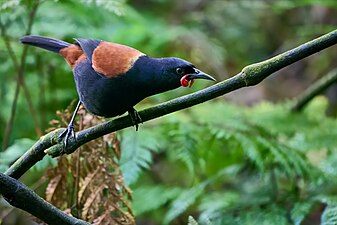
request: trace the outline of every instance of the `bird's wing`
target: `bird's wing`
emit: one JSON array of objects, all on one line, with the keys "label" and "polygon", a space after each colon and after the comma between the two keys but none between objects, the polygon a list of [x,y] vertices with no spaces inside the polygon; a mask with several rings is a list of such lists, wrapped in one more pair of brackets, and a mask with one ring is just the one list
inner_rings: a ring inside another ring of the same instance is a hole
[{"label": "bird's wing", "polygon": [[97,93],[100,93],[101,87],[98,85],[100,84],[99,79],[100,81],[102,75],[98,74],[92,67],[88,60],[82,59],[74,68],[74,76],[77,89],[80,99],[80,100],[88,111],[96,115],[101,115],[100,112],[98,105],[97,107],[98,102],[96,98],[97,98]]},{"label": "bird's wing", "polygon": [[76,38],[75,40],[84,52],[87,59],[90,63],[95,72],[102,76],[109,78],[115,77],[127,73],[131,69],[134,63],[139,57],[145,54],[133,48],[127,46],[114,43],[97,40],[92,39],[88,39]]},{"label": "bird's wing", "polygon": [[102,41],[100,40],[88,39],[78,38],[74,38],[76,41],[80,46],[84,52],[88,60],[92,63],[92,56],[94,51],[99,45]]},{"label": "bird's wing", "polygon": [[120,44],[102,41],[95,49],[92,55],[92,66],[94,70],[100,73],[109,78],[116,77],[127,73],[138,59],[145,54],[133,48]]}]

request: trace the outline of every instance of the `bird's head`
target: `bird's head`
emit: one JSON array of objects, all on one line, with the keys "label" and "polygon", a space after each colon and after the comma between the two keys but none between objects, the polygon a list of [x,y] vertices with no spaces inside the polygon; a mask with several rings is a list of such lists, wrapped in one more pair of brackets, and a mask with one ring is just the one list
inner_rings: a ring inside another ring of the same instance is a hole
[{"label": "bird's head", "polygon": [[166,82],[166,83],[174,88],[181,86],[186,87],[192,87],[193,83],[194,83],[195,79],[203,79],[215,81],[215,79],[211,76],[205,73],[198,69],[191,63],[187,61],[177,58],[172,57],[170,58],[162,58],[158,60],[160,60],[161,68],[161,73],[162,81],[160,82]]}]

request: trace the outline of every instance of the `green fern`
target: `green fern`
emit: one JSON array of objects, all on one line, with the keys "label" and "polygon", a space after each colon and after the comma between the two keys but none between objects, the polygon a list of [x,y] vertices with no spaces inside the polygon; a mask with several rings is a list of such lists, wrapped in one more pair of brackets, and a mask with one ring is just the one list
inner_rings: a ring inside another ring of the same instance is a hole
[{"label": "green fern", "polygon": [[175,198],[182,192],[181,188],[175,187],[162,186],[158,185],[159,186],[142,186],[133,190],[133,209],[136,216],[143,214],[152,210],[158,210],[158,209],[169,201]]},{"label": "green fern", "polygon": [[101,7],[116,14],[116,15],[120,16],[125,14],[125,9],[124,9],[126,2],[126,0],[112,0],[108,1],[100,0],[83,0],[81,1],[87,4],[93,4],[97,6]]},{"label": "green fern", "polygon": [[[126,146],[123,150],[124,161],[134,165],[124,167],[127,177],[132,174],[134,184],[140,174],[153,163],[151,154],[167,155],[154,163],[155,169],[162,165],[162,171],[156,170],[157,176],[178,192],[170,193],[167,189],[168,195],[163,194],[162,198],[158,197],[159,189],[149,187],[148,195],[140,194],[147,198],[158,200],[143,212],[160,211],[166,213],[162,223],[167,224],[188,213],[196,213],[200,215],[198,219],[199,223],[206,224],[210,220],[214,225],[233,224],[270,224],[274,221],[279,221],[279,224],[289,224],[290,220],[295,224],[300,224],[315,210],[312,198],[323,192],[328,193],[333,182],[337,169],[336,141],[332,137],[337,129],[337,124],[334,119],[327,118],[321,108],[325,103],[325,99],[319,98],[313,101],[306,111],[300,114],[293,114],[288,111],[288,104],[278,104],[262,103],[251,108],[247,107],[240,107],[227,103],[209,102],[192,109],[187,112],[179,112],[170,117],[161,118],[161,125],[155,128],[150,122],[151,131],[145,131],[143,137],[127,133],[122,134],[124,144],[131,143],[131,149]],[[313,160],[321,151],[325,152],[318,164]],[[314,139],[315,135],[322,138],[327,137],[322,145],[320,140]],[[147,179],[151,179],[151,172],[146,174]],[[285,209],[284,205],[293,206]],[[131,157],[126,157],[129,153]],[[198,123],[193,122],[197,119]]]},{"label": "green fern", "polygon": [[166,214],[163,221],[163,224],[168,224],[174,219],[181,214],[186,211],[188,207],[192,205],[196,201],[198,197],[202,195],[206,186],[209,182],[204,182],[200,184],[191,188],[191,189],[183,191],[177,198],[173,201],[169,210]]},{"label": "green fern", "polygon": [[336,225],[337,223],[337,204],[331,204],[333,205],[328,205],[325,209],[322,215],[321,220],[321,225]]},{"label": "green fern", "polygon": [[197,158],[196,149],[197,140],[195,138],[195,132],[191,129],[194,126],[189,126],[184,123],[177,123],[174,129],[168,132],[168,136],[167,137],[170,143],[167,150],[170,154],[170,157],[174,160],[180,161],[185,164],[187,168],[191,175],[195,174],[195,169],[196,165],[195,162]]},{"label": "green fern", "polygon": [[8,168],[8,166],[22,155],[35,143],[35,141],[27,138],[22,138],[24,139],[18,139],[10,146],[2,152],[0,152],[0,171],[3,172]]},{"label": "green fern", "polygon": [[191,216],[189,216],[188,219],[188,225],[199,225],[197,221]]},{"label": "green fern", "polygon": [[295,203],[295,204],[291,211],[291,218],[294,224],[295,225],[301,225],[301,224],[306,217],[307,217],[311,210],[313,206],[314,202],[312,201],[308,201],[304,202],[299,202]]},{"label": "green fern", "polygon": [[9,10],[10,10],[19,6],[20,6],[20,1],[18,0],[9,0],[5,1],[2,1],[0,4],[0,11]]},{"label": "green fern", "polygon": [[262,209],[258,208],[250,210],[249,211],[248,213],[242,213],[238,219],[237,217],[237,220],[238,224],[247,225],[268,225],[277,223],[279,225],[288,225],[292,224],[288,222],[287,215],[287,211],[283,208],[279,207],[275,205],[271,205],[270,207],[266,209]]},{"label": "green fern", "polygon": [[223,215],[225,213],[222,213],[230,210],[237,205],[240,200],[240,193],[237,191],[226,191],[222,192],[213,192],[203,197],[200,204],[198,208],[201,212],[199,219],[202,224],[206,224],[210,219],[213,220],[213,219]]},{"label": "green fern", "polygon": [[140,132],[136,132],[131,128],[127,129],[121,133],[121,146],[122,152],[120,162],[121,169],[126,183],[129,185],[137,181],[137,180],[140,175],[145,169],[149,169],[152,162],[152,152],[155,152],[159,150],[160,142],[159,144],[160,137],[156,137],[161,134],[158,132],[153,132],[155,129],[152,130],[144,129]]}]

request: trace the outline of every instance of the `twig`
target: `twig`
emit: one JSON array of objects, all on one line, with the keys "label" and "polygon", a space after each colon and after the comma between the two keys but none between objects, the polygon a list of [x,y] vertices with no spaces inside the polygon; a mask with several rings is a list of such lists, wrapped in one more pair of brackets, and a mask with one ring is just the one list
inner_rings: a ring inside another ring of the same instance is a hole
[{"label": "twig", "polygon": [[10,41],[6,33],[6,29],[4,24],[2,22],[0,17],[0,32],[5,44],[6,48],[11,59],[16,70],[19,70],[19,66],[17,58],[11,46]]},{"label": "twig", "polygon": [[[34,122],[36,132],[38,136],[42,136],[42,132],[38,124],[38,119],[37,121],[36,115],[28,89],[25,83],[23,73],[24,75],[24,69],[26,58],[28,46],[24,46],[22,55],[20,60],[20,64],[18,64],[16,57],[13,51],[6,33],[6,31],[4,26],[1,22],[0,26],[1,34],[5,42],[6,47],[17,71],[17,79],[14,97],[12,104],[10,116],[8,120],[6,125],[4,138],[3,145],[3,149],[7,148],[9,143],[11,131],[13,126],[14,119],[16,111],[17,102],[20,90],[20,84],[23,88],[24,92],[28,105],[30,111]],[[35,16],[39,5],[39,0],[35,1],[29,16],[29,20],[27,29],[26,34],[30,34]]]},{"label": "twig", "polygon": [[[139,113],[143,121],[144,122],[166,115],[170,113],[190,107],[212,99],[238,89],[243,87],[256,85],[271,74],[297,61],[331,46],[337,43],[337,29],[329,33],[293,49],[265,61],[247,66],[240,73],[233,77],[205,89],[158,105],[141,111]],[[59,156],[65,153],[69,154],[85,143],[109,133],[132,126],[132,122],[128,116],[124,116],[119,118],[103,123],[77,133],[77,140],[70,138],[68,142],[67,149],[64,149],[63,143],[58,143],[55,139],[55,135],[50,136],[54,140],[48,140],[47,136],[39,140],[41,146],[45,141],[49,143],[46,147],[47,150],[45,152],[53,157]],[[30,168],[20,164],[24,164],[27,157],[33,157],[24,155],[25,160],[20,160],[20,163],[15,163],[8,171],[17,171],[15,172],[7,173],[8,175],[13,174],[18,178],[25,173],[25,169]],[[32,163],[35,159],[32,159],[28,162]],[[42,151],[43,147],[39,149]],[[40,160],[39,157],[36,162]]]},{"label": "twig", "polygon": [[337,82],[337,68],[328,73],[328,74],[324,76],[317,81],[306,90],[295,100],[291,108],[291,111],[295,112],[299,112],[300,111],[316,96],[321,93],[333,84]]},{"label": "twig", "polygon": [[4,174],[0,172],[0,193],[6,196],[6,200],[13,206],[19,208],[28,212],[47,223],[51,225],[90,225],[90,223],[80,220],[65,213],[58,209],[54,206],[44,200],[39,196],[19,181]]}]

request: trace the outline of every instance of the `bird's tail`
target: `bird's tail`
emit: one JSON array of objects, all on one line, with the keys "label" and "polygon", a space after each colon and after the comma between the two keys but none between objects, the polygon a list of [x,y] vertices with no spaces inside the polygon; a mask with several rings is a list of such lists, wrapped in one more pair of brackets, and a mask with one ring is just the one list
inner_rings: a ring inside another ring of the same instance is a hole
[{"label": "bird's tail", "polygon": [[61,40],[54,39],[46,37],[38,36],[26,36],[20,39],[21,43],[29,45],[34,46],[41,48],[57,53],[62,49],[69,46],[70,44]]}]

